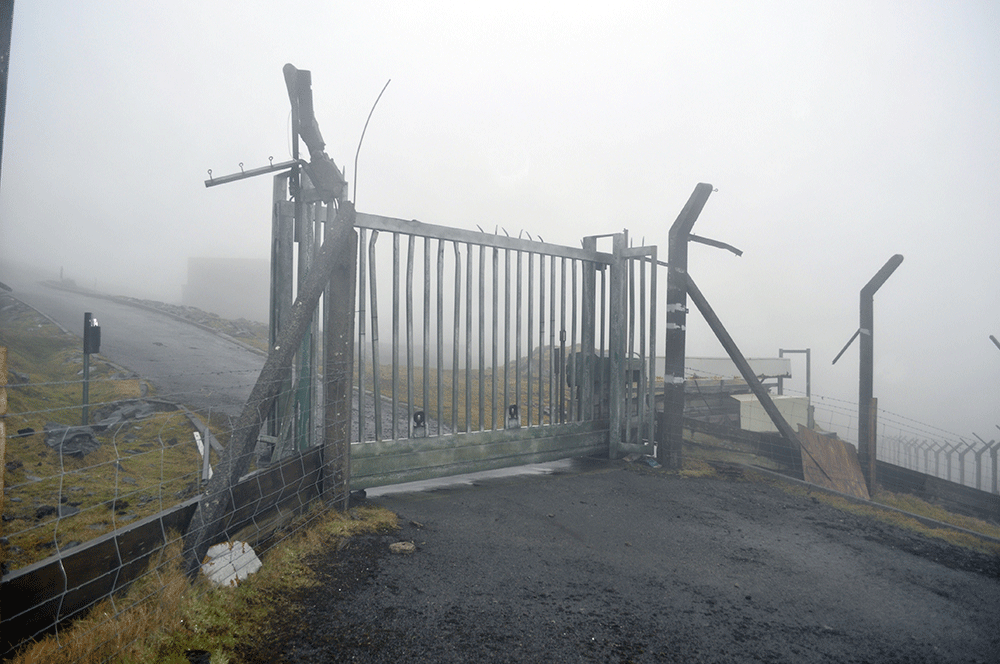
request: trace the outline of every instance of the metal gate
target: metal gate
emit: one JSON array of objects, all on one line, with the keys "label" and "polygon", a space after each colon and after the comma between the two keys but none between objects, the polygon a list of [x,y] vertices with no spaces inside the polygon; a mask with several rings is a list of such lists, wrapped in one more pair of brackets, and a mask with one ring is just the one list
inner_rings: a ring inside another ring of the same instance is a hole
[{"label": "metal gate", "polygon": [[[656,299],[656,247],[628,248],[628,232],[583,238],[582,248],[553,245],[538,239],[470,231],[359,213],[355,224],[359,234],[355,381],[356,391],[351,452],[351,489],[361,488],[593,454],[616,458],[630,452],[652,453]],[[611,243],[611,252],[597,250],[600,239]]]}]

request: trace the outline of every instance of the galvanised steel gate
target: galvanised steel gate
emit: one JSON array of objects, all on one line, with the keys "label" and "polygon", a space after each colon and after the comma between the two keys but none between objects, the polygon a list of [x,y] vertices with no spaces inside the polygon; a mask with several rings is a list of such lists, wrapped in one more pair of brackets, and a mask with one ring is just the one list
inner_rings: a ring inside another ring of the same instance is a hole
[{"label": "galvanised steel gate", "polygon": [[[630,452],[653,452],[653,362],[655,355],[656,247],[629,248],[627,232],[584,238],[581,249],[525,239],[358,213],[355,225],[359,233],[355,405],[351,453],[351,489],[355,489],[593,454],[616,458]],[[599,238],[611,239],[611,252],[597,251]]]}]

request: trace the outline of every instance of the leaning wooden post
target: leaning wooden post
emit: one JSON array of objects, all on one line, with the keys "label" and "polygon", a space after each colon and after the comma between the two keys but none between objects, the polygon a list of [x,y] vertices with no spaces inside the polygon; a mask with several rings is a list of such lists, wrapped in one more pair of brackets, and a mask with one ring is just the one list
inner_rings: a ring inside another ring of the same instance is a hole
[{"label": "leaning wooden post", "polygon": [[[351,414],[352,410],[355,308],[356,267],[358,234],[352,230],[346,241],[336,247],[335,264],[324,299],[325,320],[324,327],[324,396],[325,402],[324,423],[323,476],[322,491],[326,504],[345,510],[348,504],[350,477]],[[333,225],[328,218],[325,231],[324,247],[330,240]]]},{"label": "leaning wooden post", "polygon": [[351,201],[343,201],[335,222],[323,245],[320,255],[307,277],[291,310],[287,327],[280,332],[237,423],[229,444],[225,450],[188,529],[185,538],[186,563],[189,573],[196,573],[209,547],[225,530],[225,519],[230,509],[231,491],[248,469],[262,424],[274,405],[285,373],[310,325],[320,297],[329,282],[340,255],[340,247],[348,242],[353,230],[355,211]]}]

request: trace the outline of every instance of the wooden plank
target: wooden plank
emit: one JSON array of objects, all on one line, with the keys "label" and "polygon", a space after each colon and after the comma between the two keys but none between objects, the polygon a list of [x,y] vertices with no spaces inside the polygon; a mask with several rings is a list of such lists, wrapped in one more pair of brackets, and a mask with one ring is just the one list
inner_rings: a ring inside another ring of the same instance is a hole
[{"label": "wooden plank", "polygon": [[75,616],[109,594],[123,588],[137,578],[147,566],[153,554],[163,543],[163,534],[173,530],[183,531],[192,517],[199,498],[192,498],[162,512],[101,536],[65,552],[62,557],[56,555],[20,569],[5,577],[0,585],[0,603],[4,608],[2,627],[2,646],[5,652],[22,640],[32,638],[53,628],[59,622]]},{"label": "wooden plank", "polygon": [[[353,230],[340,248],[324,297],[324,313],[326,318],[324,330],[324,439],[323,459],[325,463],[323,489],[326,502],[346,510],[349,493],[351,421],[353,382],[354,342],[354,294],[356,286],[356,262],[358,235]],[[393,236],[394,272],[393,294],[394,306],[393,333],[393,376],[398,372],[398,322],[395,311],[398,307],[398,236]],[[397,398],[394,378],[393,397],[393,430],[395,439],[396,402]],[[334,221],[329,206],[325,233],[330,234]]]},{"label": "wooden plank", "polygon": [[221,537],[228,537],[257,520],[266,519],[268,514],[276,510],[287,509],[290,502],[305,504],[319,494],[322,459],[321,447],[314,447],[286,459],[277,465],[243,479],[233,489],[232,510],[226,521]]},{"label": "wooden plank", "polygon": [[841,440],[834,434],[822,434],[798,424],[798,437],[803,449],[809,453],[802,454],[803,479],[807,482],[828,488],[866,500],[870,498],[856,450],[853,446]]}]

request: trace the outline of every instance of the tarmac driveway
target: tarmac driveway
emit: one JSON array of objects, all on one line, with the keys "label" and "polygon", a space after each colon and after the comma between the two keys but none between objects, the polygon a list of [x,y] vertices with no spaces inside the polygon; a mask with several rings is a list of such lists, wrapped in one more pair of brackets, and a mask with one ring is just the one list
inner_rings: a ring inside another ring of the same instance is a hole
[{"label": "tarmac driveway", "polygon": [[[504,477],[432,491],[389,494],[369,499],[399,513],[404,529],[397,535],[362,539],[315,562],[328,581],[322,590],[303,597],[303,618],[290,618],[269,630],[273,648],[256,654],[265,661],[478,662],[996,662],[1000,656],[1000,561],[821,504],[812,497],[789,494],[771,482],[748,481],[738,469],[716,478],[685,478],[645,470],[619,462],[593,461],[572,472]],[[388,543],[401,539],[415,541],[418,550],[409,556],[388,554]]]}]

